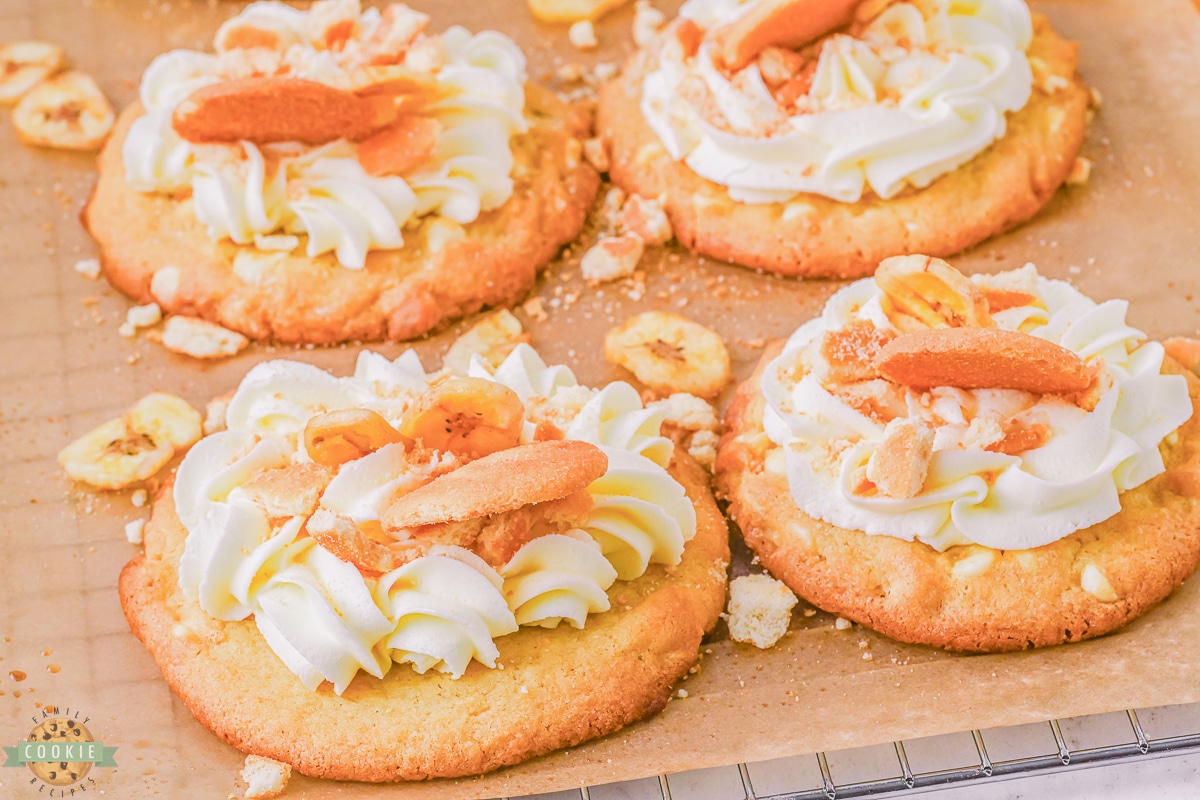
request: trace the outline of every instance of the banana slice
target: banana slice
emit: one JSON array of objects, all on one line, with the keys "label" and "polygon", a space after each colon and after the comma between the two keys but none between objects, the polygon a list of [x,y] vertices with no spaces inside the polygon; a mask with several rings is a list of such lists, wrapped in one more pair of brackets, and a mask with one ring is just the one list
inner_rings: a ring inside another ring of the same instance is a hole
[{"label": "banana slice", "polygon": [[608,333],[605,340],[605,359],[627,369],[655,393],[663,396],[683,391],[706,399],[718,395],[730,379],[730,359],[724,342],[715,332],[681,316],[663,312],[652,311],[636,315]]},{"label": "banana slice", "polygon": [[482,319],[456,339],[443,357],[443,367],[448,368],[456,375],[467,375],[472,355],[478,354],[495,369],[519,343],[529,343],[530,337],[525,333],[519,320],[509,310],[501,310]]},{"label": "banana slice", "polygon": [[58,461],[66,473],[73,479],[101,489],[121,489],[151,477],[170,461],[178,450],[188,447],[201,437],[202,416],[183,399],[164,393],[153,393],[141,399],[125,414],[98,427],[71,443],[58,454]]},{"label": "banana slice", "polygon": [[88,151],[99,149],[113,127],[114,114],[110,103],[90,76],[79,72],[65,72],[38,85],[23,96],[13,111],[13,122],[19,136],[27,144],[63,149]]},{"label": "banana slice", "polygon": [[0,104],[11,104],[16,102],[20,97],[61,68],[64,61],[64,50],[56,45],[33,41],[23,41],[10,43],[0,47]]},{"label": "banana slice", "polygon": [[335,411],[317,415],[310,419],[304,428],[304,440],[307,453],[318,464],[326,466],[337,466],[360,458],[389,444],[403,442],[411,446],[412,442],[396,430],[379,414],[368,409],[356,408]]},{"label": "banana slice", "polygon": [[501,384],[479,378],[457,377],[445,380],[430,387],[400,425],[400,433],[421,442],[425,448],[452,453],[474,459],[516,446],[519,442],[523,424],[524,407],[516,393]]},{"label": "banana slice", "polygon": [[934,328],[963,327],[983,328],[995,327],[983,290],[948,263],[940,259],[921,255],[889,257],[880,263],[875,276],[876,282],[884,294],[882,306],[890,321],[903,334]]}]

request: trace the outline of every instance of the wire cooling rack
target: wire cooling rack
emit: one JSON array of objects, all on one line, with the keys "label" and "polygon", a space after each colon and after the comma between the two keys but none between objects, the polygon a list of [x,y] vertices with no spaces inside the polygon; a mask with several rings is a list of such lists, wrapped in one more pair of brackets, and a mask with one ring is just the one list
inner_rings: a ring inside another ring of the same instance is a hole
[{"label": "wire cooling rack", "polygon": [[[506,800],[783,800],[841,800],[845,798],[896,798],[935,788],[988,782],[1047,773],[1200,752],[1200,704],[1192,704],[1121,712],[959,734],[828,753],[665,776],[638,781]],[[937,766],[956,761],[962,766]]]}]

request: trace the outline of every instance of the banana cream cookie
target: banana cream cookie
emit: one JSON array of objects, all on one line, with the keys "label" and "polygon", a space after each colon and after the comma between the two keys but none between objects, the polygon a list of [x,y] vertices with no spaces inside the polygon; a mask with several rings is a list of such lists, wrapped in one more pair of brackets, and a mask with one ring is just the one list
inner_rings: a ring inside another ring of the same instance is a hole
[{"label": "banana cream cookie", "polygon": [[832,297],[821,315],[766,351],[753,377],[741,386],[728,410],[717,461],[718,483],[746,540],[770,571],[808,601],[901,640],[969,651],[1011,650],[1085,639],[1112,631],[1162,601],[1200,562],[1200,425],[1192,411],[1200,399],[1200,381],[1125,322],[1126,301],[1093,302],[1065,282],[1041,278],[1033,267],[967,278],[940,259],[908,255],[882,261],[874,278],[855,282]]},{"label": "banana cream cookie", "polygon": [[426,373],[412,350],[393,361],[364,351],[352,376],[341,379],[301,362],[271,361],[252,368],[227,404],[224,429],[195,443],[157,500],[145,534],[145,550],[121,572],[120,595],[127,619],[198,721],[246,753],[286,762],[305,775],[351,780],[400,781],[481,773],[608,733],[664,707],[673,684],[698,660],[701,637],[715,624],[725,599],[729,540],[701,467],[660,433],[664,411],[645,407],[631,385],[616,382],[600,390],[579,386],[566,366],[547,367],[529,346],[521,343],[495,369],[475,355],[466,374]]},{"label": "banana cream cookie", "polygon": [[953,4],[945,0],[689,0],[653,45],[635,54],[618,78],[603,88],[598,113],[598,130],[611,148],[611,179],[624,190],[648,197],[663,197],[678,239],[693,250],[750,267],[796,276],[854,277],[869,274],[882,258],[911,252],[950,255],[1031,218],[1070,174],[1083,140],[1090,95],[1076,71],[1077,44],[1060,39],[1042,16],[1030,13],[1023,0],[988,0]]},{"label": "banana cream cookie", "polygon": [[83,218],[100,245],[108,281],[139,302],[156,302],[167,313],[198,316],[258,339],[313,343],[419,336],[442,322],[489,305],[512,303],[533,285],[538,271],[580,230],[598,186],[598,175],[580,156],[587,118],[525,80],[525,57],[512,41],[497,32],[470,33],[457,25],[439,35],[426,32],[427,16],[399,4],[361,12],[358,0],[320,0],[307,13],[279,3],[256,2],[220,27],[212,54],[177,49],[154,60],[143,75],[139,102],[124,111],[100,159],[100,180]]}]

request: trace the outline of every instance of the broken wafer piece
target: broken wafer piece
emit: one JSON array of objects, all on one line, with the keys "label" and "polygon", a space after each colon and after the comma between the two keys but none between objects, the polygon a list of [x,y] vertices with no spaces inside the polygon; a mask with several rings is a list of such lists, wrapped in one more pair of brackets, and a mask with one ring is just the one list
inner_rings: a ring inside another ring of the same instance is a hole
[{"label": "broken wafer piece", "polygon": [[527,505],[561,499],[585,488],[604,474],[608,466],[608,457],[594,445],[574,439],[533,443],[510,448],[481,458],[442,476],[398,498],[383,514],[382,521],[386,529],[397,529],[468,520],[512,511]]},{"label": "broken wafer piece", "polygon": [[431,118],[408,115],[361,141],[358,146],[358,158],[365,171],[372,176],[400,175],[425,162],[437,151],[439,136],[443,126],[435,119]]},{"label": "broken wafer piece", "polygon": [[656,311],[637,314],[607,334],[603,351],[607,360],[631,371],[642,383],[660,395],[684,392],[707,398],[717,396],[728,382],[730,375],[730,359],[722,338],[713,331],[680,315]]},{"label": "broken wafer piece", "polygon": [[311,80],[283,77],[256,77],[225,81],[204,86],[196,90],[177,106],[172,115],[172,127],[181,138],[194,143],[250,141],[257,144],[292,141],[319,144],[339,139],[361,140],[393,122],[398,114],[397,107],[389,94],[375,94],[364,97]]},{"label": "broken wafer piece", "polygon": [[10,42],[0,48],[0,104],[13,104],[22,96],[61,68],[64,61],[64,52],[62,48],[52,44],[33,41]]},{"label": "broken wafer piece", "polygon": [[84,73],[72,71],[59,74],[39,84],[22,96],[13,112],[12,120],[19,137],[27,144],[62,149],[87,151],[99,149],[112,129],[115,117],[111,105],[94,80]]},{"label": "broken wafer piece", "polygon": [[165,393],[153,393],[144,397],[122,416],[100,425],[69,444],[58,455],[58,462],[70,477],[98,488],[111,490],[125,488],[152,476],[168,463],[178,450],[188,447],[200,438],[203,426],[200,414],[181,398]]},{"label": "broken wafer piece", "polygon": [[1070,393],[1083,391],[1090,385],[1093,376],[1085,363],[1072,351],[1046,340],[1015,331],[996,328],[943,328],[901,335],[885,345],[880,352],[876,364],[879,373],[891,381],[906,386],[923,388],[946,386],[968,389],[1015,389],[1038,393]]},{"label": "broken wafer piece", "polygon": [[726,69],[735,72],[750,64],[762,50],[769,46],[799,47],[849,23],[854,19],[854,10],[861,0],[763,0],[734,21],[713,31],[713,36],[718,48],[718,58]]},{"label": "broken wafer piece", "polygon": [[164,347],[173,352],[199,359],[218,359],[233,356],[249,345],[247,336],[199,318],[183,316],[170,316],[163,327],[161,340]]}]

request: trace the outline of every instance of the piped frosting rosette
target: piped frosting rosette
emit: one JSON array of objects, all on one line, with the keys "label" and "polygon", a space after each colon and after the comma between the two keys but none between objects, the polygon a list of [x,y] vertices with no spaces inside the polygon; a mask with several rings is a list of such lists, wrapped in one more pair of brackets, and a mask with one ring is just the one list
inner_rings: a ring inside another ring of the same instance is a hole
[{"label": "piped frosting rosette", "polygon": [[[288,252],[302,245],[309,258],[332,252],[343,268],[362,269],[369,251],[403,247],[405,228],[426,215],[438,215],[462,226],[503,205],[513,193],[511,137],[528,129],[524,114],[525,58],[517,46],[504,35],[490,31],[473,34],[456,25],[439,36],[423,32],[429,18],[400,4],[361,11],[358,0],[323,0],[306,12],[275,2],[255,2],[224,24],[216,36],[216,55],[178,49],[157,57],[144,72],[138,95],[146,113],[132,124],[122,150],[127,183],[136,190],[180,195],[190,192],[195,214],[213,240]],[[187,140],[173,121],[197,91],[222,86],[252,91],[264,79],[314,83],[337,91],[349,103],[391,92],[397,105],[378,126],[353,139],[321,136],[326,141],[234,140]]]},{"label": "piped frosting rosette", "polygon": [[[1065,282],[1040,277],[1031,264],[1012,272],[966,278],[941,260],[912,256],[885,260],[875,278],[855,282],[832,297],[821,316],[798,329],[765,371],[761,387],[766,400],[765,433],[780,448],[769,451],[767,469],[786,473],[793,500],[804,513],[842,528],[919,541],[939,550],[970,543],[1006,550],[1035,548],[1111,517],[1121,509],[1120,494],[1165,471],[1158,446],[1193,414],[1184,378],[1161,374],[1164,349],[1125,323],[1126,301],[1094,302]],[[936,374],[939,359],[958,385],[944,385],[915,373]],[[988,364],[980,379],[973,370],[976,364]],[[995,343],[978,353],[975,341]]]},{"label": "piped frosting rosette", "polygon": [[1034,35],[1030,13],[1023,0],[914,0],[907,2],[857,4],[842,2],[829,4],[849,9],[846,32],[811,31],[817,42],[797,49],[766,47],[746,63],[729,63],[730,40],[741,35],[747,41],[767,40],[773,34],[742,30],[751,19],[777,29],[781,23],[761,13],[762,0],[688,0],[662,42],[656,66],[644,79],[640,110],[672,158],[683,161],[698,175],[727,187],[732,199],[749,203],[783,202],[800,192],[814,193],[845,202],[857,202],[868,190],[886,200],[909,186],[922,188],[978,155],[1006,133],[1006,114],[1022,109],[1030,99],[1033,76],[1026,52]]},{"label": "piped frosting rosette", "polygon": [[[177,512],[188,533],[179,571],[182,590],[217,620],[253,619],[271,649],[311,689],[328,680],[340,695],[359,671],[381,678],[396,663],[461,676],[472,661],[494,668],[499,652],[494,640],[525,626],[584,628],[589,615],[609,610],[608,590],[616,581],[638,578],[653,564],[677,565],[696,530],[696,513],[683,488],[667,471],[674,446],[658,433],[662,412],[645,409],[633,388],[620,382],[598,390],[580,386],[567,367],[548,367],[528,345],[520,345],[494,369],[476,355],[468,376],[426,373],[412,350],[393,361],[364,351],[351,377],[338,378],[304,363],[271,360],[250,370],[227,405],[224,430],[209,435],[191,449],[177,472],[173,491]],[[537,486],[537,500],[464,511],[458,506],[493,503],[504,488],[478,493],[472,487],[516,481],[524,474]],[[518,461],[530,449],[569,458],[562,466]],[[592,469],[576,491],[569,475],[580,476],[579,457]],[[528,468],[494,468],[499,461]],[[543,479],[528,471],[550,470]]]}]

